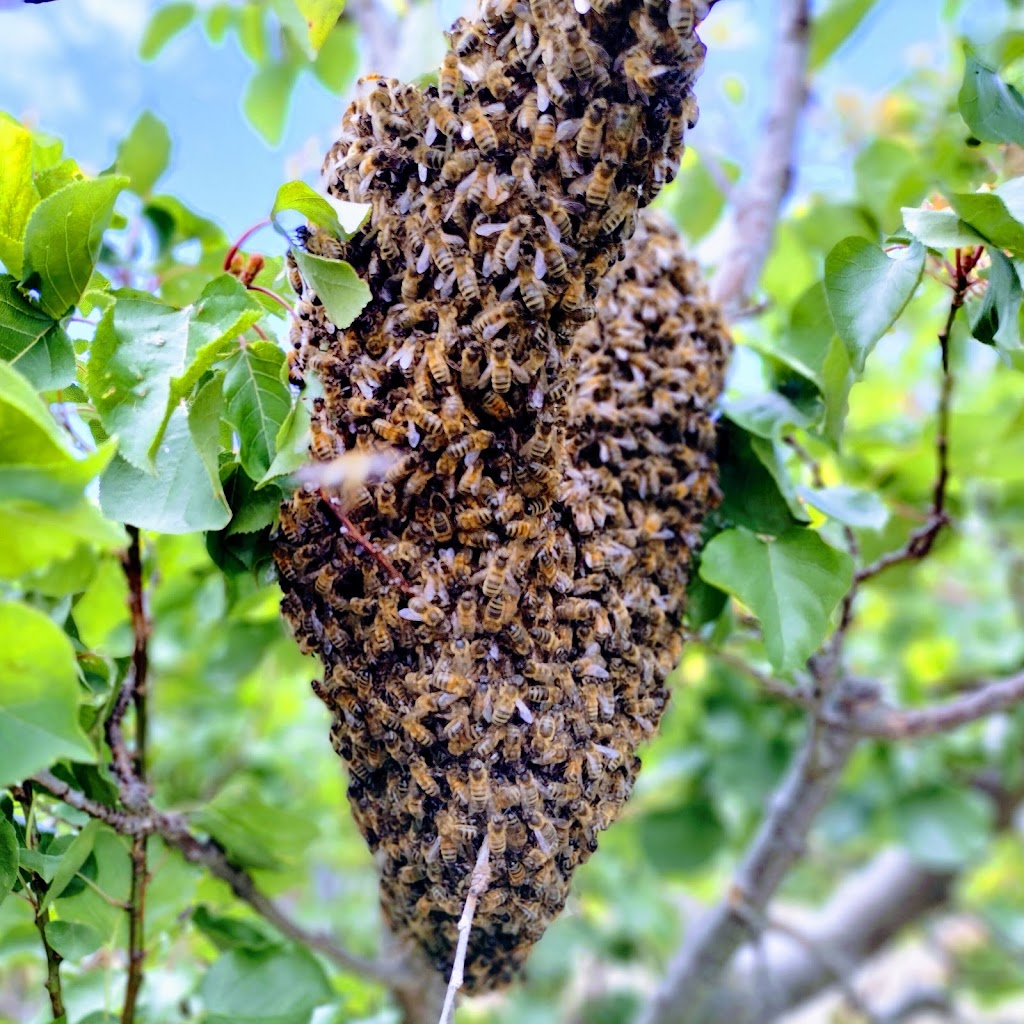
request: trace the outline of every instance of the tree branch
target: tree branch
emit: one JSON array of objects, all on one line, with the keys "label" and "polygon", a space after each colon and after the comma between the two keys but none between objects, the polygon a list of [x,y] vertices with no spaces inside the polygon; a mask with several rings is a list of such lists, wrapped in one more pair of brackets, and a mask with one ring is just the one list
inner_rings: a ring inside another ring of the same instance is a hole
[{"label": "tree branch", "polygon": [[728,315],[743,306],[755,287],[770,250],[779,209],[791,186],[799,123],[807,95],[807,61],[809,45],[809,0],[779,0],[778,41],[774,61],[775,81],[766,121],[762,131],[763,142],[754,160],[751,178],[740,193],[732,218],[732,244],[722,258],[711,284],[712,295]]},{"label": "tree branch", "polygon": [[[826,721],[811,721],[808,737],[792,763],[773,800],[773,804],[734,877],[726,896],[690,934],[672,963],[663,982],[639,1018],[641,1024],[696,1024],[729,1018],[709,1010],[721,976],[737,949],[745,940],[748,927],[746,918],[752,910],[761,916],[784,877],[803,854],[807,835],[816,816],[829,798],[859,739],[853,734]],[[826,696],[824,709],[828,718],[842,719],[850,713],[848,699],[861,693],[842,683]]]},{"label": "tree branch", "polygon": [[844,724],[848,728],[864,736],[887,739],[908,739],[948,732],[984,717],[1006,711],[1024,700],[1024,671],[1002,680],[983,683],[966,695],[936,706],[918,709],[898,709],[879,703],[864,707]]}]

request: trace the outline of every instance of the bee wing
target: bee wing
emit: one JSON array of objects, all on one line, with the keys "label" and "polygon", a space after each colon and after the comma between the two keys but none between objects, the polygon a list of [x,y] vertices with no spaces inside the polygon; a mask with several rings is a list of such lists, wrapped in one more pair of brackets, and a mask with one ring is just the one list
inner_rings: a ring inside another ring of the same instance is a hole
[{"label": "bee wing", "polygon": [[556,132],[556,140],[560,142],[573,138],[577,135],[583,123],[583,118],[562,120],[558,125]]},{"label": "bee wing", "polygon": [[475,229],[476,234],[486,237],[497,233],[503,230],[507,227],[509,222],[492,222],[478,225]]}]

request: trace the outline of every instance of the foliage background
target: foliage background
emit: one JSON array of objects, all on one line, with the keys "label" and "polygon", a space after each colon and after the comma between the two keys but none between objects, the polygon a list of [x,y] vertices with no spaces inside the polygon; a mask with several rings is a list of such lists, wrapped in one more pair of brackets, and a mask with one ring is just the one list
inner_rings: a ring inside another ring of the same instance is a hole
[{"label": "foliage background", "polygon": [[[0,784],[11,785],[63,758],[61,772],[99,800],[112,797],[101,726],[132,659],[133,635],[120,556],[127,523],[140,525],[150,621],[149,767],[155,805],[184,811],[301,922],[333,931],[355,953],[374,954],[380,937],[373,865],[345,810],[344,778],[327,742],[327,718],[307,687],[317,664],[299,654],[281,626],[264,547],[280,491],[254,488],[271,467],[291,471],[304,444],[278,351],[250,331],[285,338],[288,320],[275,302],[220,274],[231,239],[269,215],[281,180],[314,174],[353,76],[379,54],[410,79],[428,70],[450,9],[352,10],[333,30],[318,68],[289,0],[244,5],[190,4],[164,6],[61,3],[0,13],[0,103],[14,118],[0,122],[2,235],[18,240],[11,155],[33,129],[29,157],[39,194],[105,170],[72,205],[109,219],[95,274],[30,303],[4,279],[0,373]],[[1023,168],[1024,116],[1011,104],[1000,139],[975,144],[958,108],[966,39],[1010,82],[1024,79],[1024,23],[1015,5],[905,4],[839,0],[815,5],[811,95],[793,196],[779,225],[752,313],[736,321],[738,348],[724,414],[729,502],[720,525],[776,535],[796,523],[839,550],[850,528],[866,561],[899,546],[927,512],[933,484],[940,330],[950,299],[942,284],[925,275],[896,324],[855,374],[834,331],[822,289],[827,256],[846,237],[882,244],[905,230],[901,209],[1014,179]],[[744,597],[747,609],[700,585],[690,628],[700,631],[679,668],[675,695],[626,817],[602,838],[601,852],[578,874],[572,904],[534,952],[525,985],[460,1010],[464,1021],[627,1021],[666,966],[695,902],[717,897],[805,730],[801,710],[766,696],[743,664],[801,683],[803,659],[821,643],[835,599],[813,594],[823,621],[808,637],[770,626],[727,563],[708,579]],[[955,523],[926,563],[899,566],[864,589],[847,645],[850,671],[880,681],[892,702],[913,705],[956,694],[972,681],[1018,670],[1024,658],[1021,503],[1024,467],[1019,283],[976,288],[955,328],[950,510]],[[943,981],[966,1006],[997,1006],[1024,990],[1024,849],[1014,828],[997,831],[991,802],[972,785],[981,774],[1020,794],[1024,719],[1020,709],[916,744],[861,746],[783,893],[786,906],[818,907],[838,879],[893,843],[936,871],[954,872],[958,931],[933,930]],[[138,1020],[391,1020],[396,1014],[385,988],[287,943],[209,873],[152,839],[146,920],[149,954]],[[21,887],[0,904],[0,1020],[49,1020],[40,937],[23,882],[50,905],[49,944],[60,953],[68,1022],[118,1020],[123,999],[131,843],[64,804],[39,803],[34,842],[10,789],[0,843],[20,845]],[[730,182],[750,176],[772,65],[770,6],[723,0],[704,28],[710,67],[699,91],[703,112],[680,179],[661,200],[709,268],[729,249]],[[987,239],[1019,260],[1024,227],[957,210]],[[284,240],[268,229],[247,244],[269,258],[256,282],[281,293]],[[131,357],[157,336],[181,339],[180,361]],[[382,52],[372,19],[395,19],[406,42]],[[23,281],[17,245],[0,251],[8,272]],[[176,313],[206,291],[207,317]],[[54,209],[36,228],[42,242],[60,226]],[[126,289],[160,290],[159,312]],[[116,401],[110,402],[99,371],[115,375]],[[823,478],[816,482],[799,453],[809,451]],[[279,100],[294,77],[292,106]]]}]

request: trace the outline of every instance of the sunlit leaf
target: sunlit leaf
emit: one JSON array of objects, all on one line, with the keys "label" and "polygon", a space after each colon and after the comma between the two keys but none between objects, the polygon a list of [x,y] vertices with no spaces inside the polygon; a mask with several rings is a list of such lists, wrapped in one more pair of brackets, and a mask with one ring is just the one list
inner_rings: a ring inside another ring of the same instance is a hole
[{"label": "sunlit leaf", "polygon": [[316,56],[312,69],[318,80],[331,92],[340,95],[350,84],[359,67],[359,32],[354,22],[347,18],[338,22],[330,32]]},{"label": "sunlit leaf", "polygon": [[273,62],[260,68],[248,82],[243,100],[243,110],[248,120],[266,141],[275,145],[281,141],[293,91],[298,72],[298,65],[291,62]]},{"label": "sunlit leaf", "polygon": [[0,633],[5,639],[0,651],[0,784],[15,783],[48,766],[56,759],[67,757],[90,762],[96,756],[78,723],[79,694],[74,651],[70,641],[56,625],[42,613],[19,603],[0,602]]},{"label": "sunlit leaf", "polygon": [[767,655],[777,670],[798,670],[825,639],[830,615],[850,585],[854,565],[849,556],[828,546],[816,532],[804,529],[793,529],[773,540],[760,537],[744,530],[729,530],[714,537],[705,548],[701,560],[700,574],[707,582],[734,595],[756,615],[762,624]]},{"label": "sunlit leaf", "polygon": [[924,266],[925,248],[916,242],[889,255],[879,247],[863,238],[853,237],[841,241],[829,254],[826,261],[825,289],[836,330],[846,346],[855,369],[862,372],[867,357],[877,342],[895,322],[917,288]]},{"label": "sunlit leaf", "polygon": [[260,66],[267,60],[267,40],[265,28],[265,9],[263,3],[249,1],[236,10],[238,40],[243,52],[255,65]]},{"label": "sunlit leaf", "polygon": [[65,316],[79,300],[93,272],[104,232],[110,221],[117,196],[128,183],[128,179],[120,176],[108,176],[67,184],[38,203],[31,212],[26,229],[22,273],[22,284],[38,290],[42,308],[56,318]]},{"label": "sunlit leaf", "polygon": [[328,36],[340,17],[345,7],[345,0],[295,0],[299,10],[308,25],[310,43],[315,50],[319,50],[324,44]]},{"label": "sunlit leaf", "polygon": [[171,148],[170,136],[165,123],[147,110],[137,120],[118,147],[116,170],[129,178],[131,189],[141,196],[148,196],[168,165]]},{"label": "sunlit leaf", "polygon": [[19,862],[19,846],[16,833],[12,822],[0,814],[0,905],[12,890],[17,878]]},{"label": "sunlit leaf", "polygon": [[324,258],[293,247],[291,251],[305,279],[311,286],[320,300],[329,319],[338,328],[348,327],[370,300],[371,293],[367,285],[349,264],[343,261]]},{"label": "sunlit leaf", "polygon": [[982,244],[984,240],[959,218],[955,210],[951,209],[938,210],[904,207],[902,210],[903,222],[907,230],[924,245],[930,248],[942,250]]},{"label": "sunlit leaf", "polygon": [[270,216],[276,219],[281,211],[290,210],[300,213],[309,221],[331,232],[341,239],[347,240],[363,225],[370,211],[369,204],[344,202],[333,198],[324,198],[303,181],[290,181],[279,187]]},{"label": "sunlit leaf", "polygon": [[190,25],[197,15],[196,4],[189,2],[172,2],[161,7],[154,13],[147,26],[140,44],[140,56],[147,61],[156,57],[172,39]]},{"label": "sunlit leaf", "polygon": [[809,66],[812,71],[817,70],[824,65],[827,61],[853,33],[879,0],[833,0],[824,11],[816,15],[812,21],[809,61]]},{"label": "sunlit leaf", "polygon": [[22,271],[22,242],[30,213],[40,197],[32,178],[32,136],[28,130],[11,121],[0,119],[0,260],[13,275],[20,276]]},{"label": "sunlit leaf", "polygon": [[309,461],[310,429],[310,414],[305,402],[300,400],[294,404],[281,426],[275,441],[276,453],[269,469],[257,485],[257,489],[261,489],[274,480],[290,474]]},{"label": "sunlit leaf", "polygon": [[798,494],[810,505],[842,523],[854,528],[881,529],[888,520],[889,513],[884,501],[877,493],[843,485],[838,485],[833,487],[821,488],[798,487]]}]

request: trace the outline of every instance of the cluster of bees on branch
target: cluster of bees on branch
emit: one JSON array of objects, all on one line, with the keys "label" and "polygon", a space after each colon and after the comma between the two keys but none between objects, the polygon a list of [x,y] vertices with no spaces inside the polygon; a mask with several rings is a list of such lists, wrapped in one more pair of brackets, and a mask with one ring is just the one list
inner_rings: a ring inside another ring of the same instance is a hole
[{"label": "cluster of bees on branch", "polygon": [[351,262],[375,297],[349,329],[336,329],[293,264],[292,283],[299,295],[293,331],[292,380],[300,387],[311,373],[323,388],[312,404],[312,457],[321,464],[353,451],[391,454],[387,470],[340,495],[324,488],[302,488],[282,509],[275,555],[285,595],[281,606],[303,650],[322,656],[325,677],[313,686],[333,714],[332,741],[348,768],[353,815],[380,863],[383,908],[393,930],[416,941],[442,972],[450,967],[472,867],[486,839],[491,867],[489,889],[480,897],[466,961],[466,987],[473,992],[509,981],[566,898],[571,876],[627,800],[639,765],[635,748],[656,727],[668,697],[662,682],[678,654],[678,624],[689,559],[706,509],[716,501],[711,406],[717,394],[728,341],[668,229],[642,226],[637,213],[677,171],[685,129],[697,119],[692,87],[705,51],[694,30],[701,12],[693,0],[486,0],[477,21],[456,23],[436,86],[423,89],[374,76],[363,80],[323,168],[330,194],[372,205],[368,225],[347,244],[316,228],[301,237],[307,251]]}]

